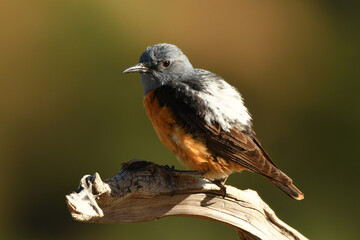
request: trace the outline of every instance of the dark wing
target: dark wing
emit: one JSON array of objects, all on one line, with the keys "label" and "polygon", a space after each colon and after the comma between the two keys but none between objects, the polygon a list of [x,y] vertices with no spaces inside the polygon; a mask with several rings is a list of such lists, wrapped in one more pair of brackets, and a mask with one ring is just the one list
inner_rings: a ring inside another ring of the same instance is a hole
[{"label": "dark wing", "polygon": [[237,163],[249,170],[265,176],[268,178],[285,183],[283,184],[291,183],[291,179],[276,167],[276,166],[262,147],[252,130],[243,132],[234,128],[229,131],[223,131],[215,122],[212,126],[208,125],[202,116],[206,107],[197,96],[186,90],[189,86],[164,86],[157,89],[155,95],[158,99],[160,105],[165,105],[172,110],[177,122],[181,124],[187,133],[191,133],[194,137],[205,141],[208,148],[215,157],[220,157]]}]

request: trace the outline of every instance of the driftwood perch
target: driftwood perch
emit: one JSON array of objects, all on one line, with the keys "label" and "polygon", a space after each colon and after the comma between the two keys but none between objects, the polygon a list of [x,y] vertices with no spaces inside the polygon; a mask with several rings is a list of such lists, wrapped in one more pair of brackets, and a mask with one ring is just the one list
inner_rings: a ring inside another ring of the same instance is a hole
[{"label": "driftwood perch", "polygon": [[235,228],[238,232],[240,239],[287,239],[296,239],[300,240],[307,239],[298,232],[280,220],[269,206],[263,202],[256,192],[251,190],[242,191],[230,186],[226,186],[226,197],[222,196],[222,192],[218,186],[204,179],[191,176],[185,172],[177,171],[167,166],[160,166],[150,162],[136,160],[132,160],[123,164],[123,167],[116,176],[103,182],[98,174],[84,176],[81,180],[77,191],[66,196],[67,204],[73,218],[77,221],[99,223],[123,223],[152,221],[167,216],[180,216],[197,217],[220,222]]}]

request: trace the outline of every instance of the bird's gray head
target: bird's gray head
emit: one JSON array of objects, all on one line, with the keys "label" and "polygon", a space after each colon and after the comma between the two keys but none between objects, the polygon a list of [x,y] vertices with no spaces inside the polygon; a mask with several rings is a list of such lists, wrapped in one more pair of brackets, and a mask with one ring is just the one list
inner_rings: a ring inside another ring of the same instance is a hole
[{"label": "bird's gray head", "polygon": [[164,44],[158,44],[147,48],[141,56],[138,64],[127,69],[122,72],[125,73],[132,73],[136,72],[140,74],[141,81],[144,88],[145,94],[150,91],[166,84],[173,81],[180,81],[186,79],[193,70],[192,66],[188,59],[176,45]]}]

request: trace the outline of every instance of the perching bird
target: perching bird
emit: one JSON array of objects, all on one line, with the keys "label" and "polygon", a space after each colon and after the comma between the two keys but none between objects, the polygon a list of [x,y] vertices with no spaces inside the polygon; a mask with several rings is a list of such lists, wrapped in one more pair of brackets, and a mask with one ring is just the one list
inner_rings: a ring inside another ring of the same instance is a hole
[{"label": "perching bird", "polygon": [[218,75],[208,71],[194,68],[187,58],[177,46],[169,44],[159,44],[147,48],[140,58],[139,64],[126,69],[122,73],[140,73],[140,77],[144,90],[144,103],[147,113],[160,140],[179,160],[183,164],[203,174],[203,176],[221,186],[231,173],[246,170],[262,175],[292,198],[300,200],[305,196],[293,185],[292,180],[275,165],[260,143],[252,129],[251,118],[239,92]]}]

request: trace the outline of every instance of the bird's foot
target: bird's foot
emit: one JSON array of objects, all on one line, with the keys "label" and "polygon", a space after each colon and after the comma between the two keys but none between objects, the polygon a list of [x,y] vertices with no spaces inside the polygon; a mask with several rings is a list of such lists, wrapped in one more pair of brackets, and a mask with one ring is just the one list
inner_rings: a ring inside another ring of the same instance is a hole
[{"label": "bird's foot", "polygon": [[177,174],[193,176],[203,176],[203,174],[201,172],[189,170],[179,170],[171,169],[171,172]]},{"label": "bird's foot", "polygon": [[225,184],[224,184],[227,178],[223,179],[217,179],[210,181],[219,187],[221,192],[221,195],[224,199],[226,196],[226,188]]}]

